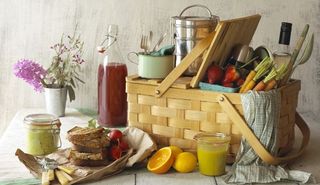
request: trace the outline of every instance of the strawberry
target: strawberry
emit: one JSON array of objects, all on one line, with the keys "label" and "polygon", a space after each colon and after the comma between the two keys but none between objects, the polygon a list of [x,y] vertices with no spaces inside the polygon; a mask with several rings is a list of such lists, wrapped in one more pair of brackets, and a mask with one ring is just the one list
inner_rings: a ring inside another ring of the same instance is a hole
[{"label": "strawberry", "polygon": [[237,87],[239,87],[244,83],[244,79],[240,78],[239,78],[236,83]]},{"label": "strawberry", "polygon": [[237,68],[233,65],[228,65],[225,72],[224,77],[222,81],[223,84],[229,83],[237,81],[240,77],[240,74]]},{"label": "strawberry", "polygon": [[227,83],[223,83],[221,84],[225,87],[229,87],[233,88],[234,84],[231,82],[225,82]]}]

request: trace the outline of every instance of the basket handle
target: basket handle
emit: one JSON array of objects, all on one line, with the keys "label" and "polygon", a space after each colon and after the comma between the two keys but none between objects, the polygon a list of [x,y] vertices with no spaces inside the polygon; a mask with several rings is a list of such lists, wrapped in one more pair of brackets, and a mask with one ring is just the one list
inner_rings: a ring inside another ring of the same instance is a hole
[{"label": "basket handle", "polygon": [[200,41],[191,51],[188,55],[184,57],[180,64],[169,73],[169,74],[161,83],[155,90],[155,97],[161,97],[176,80],[180,77],[195,60],[207,49],[208,49],[214,37],[216,32],[214,31],[213,31],[205,38],[201,40]]},{"label": "basket handle", "polygon": [[303,153],[307,146],[310,138],[310,130],[309,128],[303,119],[299,114],[297,111],[295,115],[296,121],[297,122],[295,122],[298,127],[303,135],[303,137],[300,148],[297,152],[284,157],[278,157],[274,156],[263,146],[259,140],[251,130],[248,126],[246,122],[243,118],[237,111],[225,95],[222,94],[217,97],[219,99],[217,99],[220,105],[227,114],[232,121],[237,126],[241,133],[243,135],[250,145],[262,160],[268,164],[275,165],[293,160],[300,156]]}]

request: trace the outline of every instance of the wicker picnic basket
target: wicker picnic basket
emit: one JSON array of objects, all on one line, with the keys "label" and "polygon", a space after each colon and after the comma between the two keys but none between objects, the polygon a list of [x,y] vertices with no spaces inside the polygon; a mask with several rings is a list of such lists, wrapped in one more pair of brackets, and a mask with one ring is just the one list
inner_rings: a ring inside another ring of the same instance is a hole
[{"label": "wicker picnic basket", "polygon": [[[280,122],[278,128],[278,136],[279,150],[277,156],[273,156],[268,152],[251,131],[247,125],[243,117],[243,112],[240,95],[239,93],[225,93],[201,90],[193,87],[197,87],[198,83],[203,76],[206,68],[210,65],[210,61],[220,61],[225,59],[235,44],[249,44],[260,19],[260,15],[256,15],[248,17],[226,21],[221,21],[215,31],[205,39],[203,39],[163,81],[160,80],[142,79],[137,76],[128,76],[126,85],[128,104],[128,113],[129,125],[140,128],[150,134],[160,147],[162,146],[175,145],[189,151],[195,151],[197,142],[193,139],[196,134],[203,132],[222,132],[231,136],[231,141],[229,151],[229,156],[234,157],[239,149],[241,138],[245,137],[246,139],[261,158],[266,162],[270,164],[278,164],[282,162],[286,162],[301,155],[307,144],[309,139],[309,129],[301,117],[296,112],[297,103],[300,86],[300,81],[294,80],[279,89],[281,94],[281,103]],[[201,66],[197,75],[193,77],[180,77],[190,64],[203,53],[203,61]],[[295,123],[299,127],[303,134],[303,140],[299,151],[289,156],[287,155],[293,147],[295,134],[294,133]],[[245,37],[240,35],[245,33]],[[233,36],[236,33],[238,37]]]}]

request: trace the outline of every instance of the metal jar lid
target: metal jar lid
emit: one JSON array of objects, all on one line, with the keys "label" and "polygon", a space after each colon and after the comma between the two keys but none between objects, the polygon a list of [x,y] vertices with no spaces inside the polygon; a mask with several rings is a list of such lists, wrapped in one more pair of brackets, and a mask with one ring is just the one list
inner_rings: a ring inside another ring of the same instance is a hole
[{"label": "metal jar lid", "polygon": [[61,124],[60,120],[55,116],[50,114],[29,114],[31,115],[27,115],[24,119],[24,123],[27,125],[41,127],[45,127],[50,126],[50,128],[56,127],[54,128],[60,128]]},{"label": "metal jar lid", "polygon": [[[182,11],[179,16],[175,16],[171,18],[175,21],[175,26],[177,27],[181,26],[182,27],[215,27],[216,23],[219,21],[219,17],[212,14],[212,13],[209,8],[203,5],[191,5],[182,10]],[[208,17],[200,16],[183,16],[183,13],[187,10],[195,7],[200,7],[206,9],[209,15]]]}]

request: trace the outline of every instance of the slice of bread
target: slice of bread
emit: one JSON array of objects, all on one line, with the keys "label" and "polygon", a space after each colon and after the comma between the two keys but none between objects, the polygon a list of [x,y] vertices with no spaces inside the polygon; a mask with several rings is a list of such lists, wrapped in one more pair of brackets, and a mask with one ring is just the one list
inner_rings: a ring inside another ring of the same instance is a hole
[{"label": "slice of bread", "polygon": [[72,145],[72,149],[78,151],[78,152],[89,153],[98,153],[105,152],[107,150],[106,147],[98,148],[92,148],[84,146],[73,144]]},{"label": "slice of bread", "polygon": [[79,152],[75,150],[71,150],[69,154],[69,158],[77,159],[92,160],[103,160],[107,158],[107,152],[93,153],[89,153]]},{"label": "slice of bread", "polygon": [[102,152],[98,153],[87,153],[79,152],[75,150],[70,150],[69,155],[69,157],[68,157],[71,163],[78,166],[102,166],[107,165],[111,162],[108,160],[107,159],[107,151]]},{"label": "slice of bread", "polygon": [[68,140],[75,145],[83,146],[83,147],[99,149],[100,148],[104,148],[110,145],[110,139],[105,135],[100,136],[102,137],[91,139],[92,140],[87,140],[86,138],[78,140],[79,139],[75,140],[73,139],[68,136],[67,137]]},{"label": "slice of bread", "polygon": [[71,140],[82,140],[82,141],[86,140],[90,140],[102,137],[104,133],[104,129],[102,128],[90,128],[86,127],[84,128],[76,126],[67,132],[68,134],[68,139]]},{"label": "slice of bread", "polygon": [[94,167],[101,166],[106,166],[110,164],[112,162],[108,160],[91,160],[75,159],[70,159],[70,161],[73,165],[80,166]]}]

